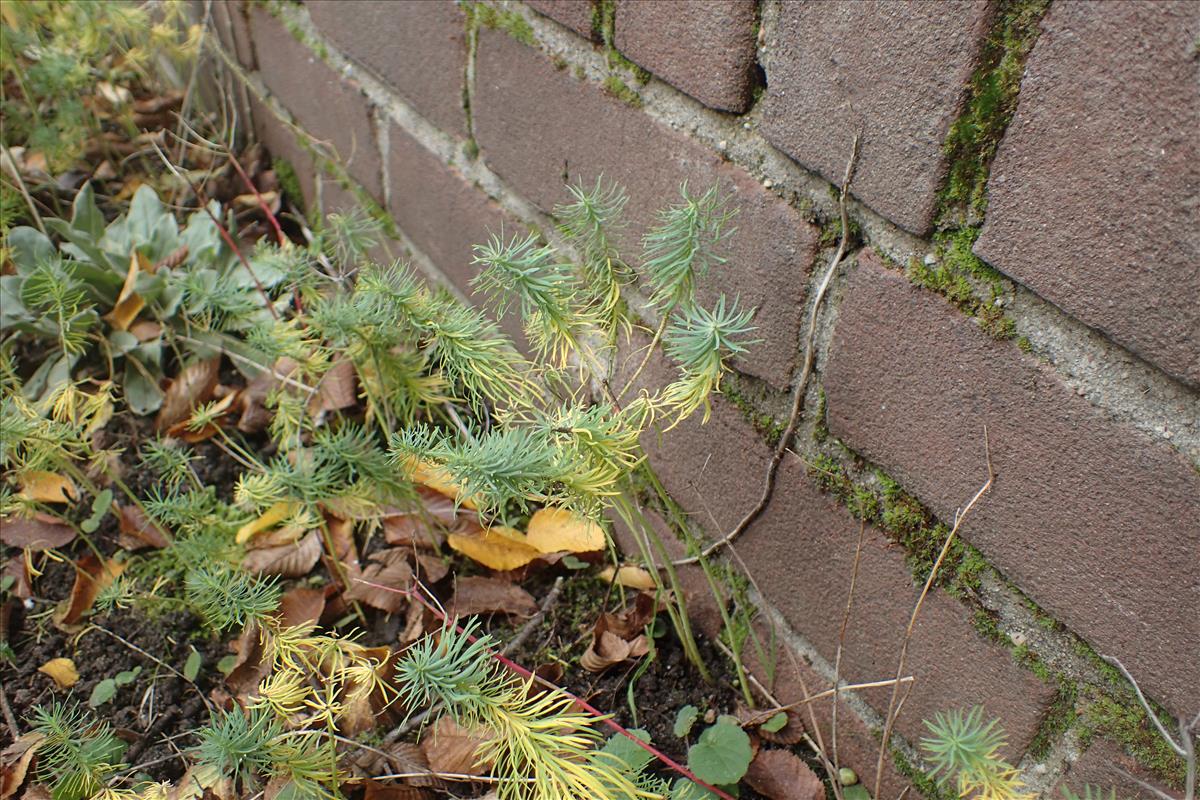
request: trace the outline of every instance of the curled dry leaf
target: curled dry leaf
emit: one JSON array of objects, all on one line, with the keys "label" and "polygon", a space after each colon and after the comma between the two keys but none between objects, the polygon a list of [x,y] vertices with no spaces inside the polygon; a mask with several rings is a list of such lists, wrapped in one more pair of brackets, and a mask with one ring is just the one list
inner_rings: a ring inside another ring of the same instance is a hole
[{"label": "curled dry leaf", "polygon": [[163,529],[147,518],[140,508],[135,505],[118,506],[119,537],[118,541],[121,547],[131,551],[151,547],[158,549],[167,547],[170,543],[170,538]]},{"label": "curled dry leaf", "polygon": [[0,541],[9,546],[37,550],[43,550],[62,547],[70,543],[77,536],[76,529],[49,514],[37,513],[30,518],[18,517],[10,517],[0,518]]},{"label": "curled dry leaf", "polygon": [[[363,750],[354,755],[350,765],[354,774],[362,776],[379,775],[385,773],[413,773],[428,772],[430,768],[428,761],[418,745],[410,742],[398,741],[391,744],[369,750]],[[431,775],[426,777],[410,778],[404,779],[415,786],[442,786],[444,782]]]},{"label": "curled dry leaf", "polygon": [[761,726],[776,716],[760,709],[752,710],[739,704],[736,715],[745,728],[755,727],[758,735],[766,742],[783,745],[793,745],[803,740],[805,733],[803,718],[799,709],[789,709],[779,712],[786,715],[786,723],[774,732]]},{"label": "curled dry leaf", "polygon": [[397,547],[372,554],[369,565],[360,570],[352,566],[347,573],[349,584],[344,594],[346,600],[358,601],[389,613],[396,613],[408,606],[410,599],[406,593],[413,587],[413,572],[407,560],[407,553]]},{"label": "curled dry leaf", "polygon": [[316,392],[309,401],[309,412],[315,415],[321,412],[335,411],[354,406],[357,402],[357,375],[353,362],[346,357],[335,361],[320,379]]},{"label": "curled dry leaf", "polygon": [[142,320],[133,323],[129,328],[129,332],[135,336],[140,343],[144,343],[156,339],[162,334],[163,326],[158,322],[147,320]]},{"label": "curled dry leaf", "polygon": [[479,528],[476,532],[464,533],[452,533],[446,539],[451,548],[494,570],[505,571],[516,569],[529,563],[540,556],[541,552],[527,543],[524,536],[521,532],[511,528],[497,526],[484,530]]},{"label": "curled dry leaf", "polygon": [[618,568],[608,567],[601,571],[598,576],[602,581],[615,583],[628,588],[646,591],[654,590],[657,584],[653,575],[641,567],[630,565],[623,565]]},{"label": "curled dry leaf", "polygon": [[218,381],[220,356],[214,358],[194,361],[184,367],[166,390],[162,406],[156,419],[155,426],[157,431],[165,431],[174,425],[187,419],[197,405],[207,401],[212,395]]},{"label": "curled dry leaf", "polygon": [[460,726],[447,716],[442,716],[433,727],[431,735],[422,740],[420,746],[432,770],[436,772],[482,776],[488,774],[489,765],[478,763],[476,753],[488,740],[483,730],[472,730]]},{"label": "curled dry leaf", "polygon": [[252,573],[275,575],[282,577],[300,577],[309,573],[320,558],[322,550],[321,536],[313,529],[297,542],[291,542],[250,550],[242,560],[242,568]]},{"label": "curled dry leaf", "polygon": [[417,496],[417,507],[409,510],[391,510],[383,516],[382,523],[386,539],[389,544],[439,550],[445,539],[445,530],[450,530],[460,526],[465,529],[474,525],[469,514],[459,514],[455,508],[454,501],[437,491],[424,486],[418,486],[416,490]]},{"label": "curled dry leaf", "polygon": [[259,684],[270,672],[271,665],[264,660],[264,651],[259,623],[251,621],[244,629],[235,645],[236,660],[233,668],[225,678],[225,682],[238,698],[243,698],[256,691]]},{"label": "curled dry leaf", "polygon": [[21,554],[17,554],[5,562],[3,568],[0,572],[0,579],[12,578],[12,583],[8,590],[14,597],[23,600],[33,596],[32,587],[32,576],[29,569],[29,561]]},{"label": "curled dry leaf", "polygon": [[134,290],[138,274],[144,271],[150,273],[154,272],[154,267],[143,254],[136,250],[131,254],[130,263],[125,280],[114,307],[104,318],[116,330],[126,331],[137,315],[145,306],[145,300]]},{"label": "curled dry leaf", "polygon": [[295,587],[284,593],[281,598],[278,614],[282,625],[286,627],[291,627],[318,622],[326,606],[326,600],[324,591],[320,589],[301,587]]},{"label": "curled dry leaf", "polygon": [[439,556],[416,551],[413,555],[415,562],[415,567],[419,577],[425,584],[435,584],[448,574],[449,568],[445,561]]},{"label": "curled dry leaf", "polygon": [[208,413],[213,421],[206,422],[204,426],[196,430],[190,424],[190,420],[183,420],[170,426],[166,432],[169,437],[180,439],[188,443],[193,444],[204,441],[216,435],[219,431],[219,423],[229,414],[238,394],[235,390],[227,393],[209,408]]},{"label": "curled dry leaf", "polygon": [[618,663],[646,655],[649,651],[649,644],[645,631],[646,625],[654,619],[657,609],[653,595],[642,593],[636,598],[634,604],[618,614],[602,613],[594,628],[592,641],[580,660],[581,666],[592,672],[601,672]]},{"label": "curled dry leaf", "polygon": [[60,657],[49,660],[39,667],[38,671],[49,676],[60,690],[69,688],[77,683],[80,677],[75,664],[70,658]]},{"label": "curled dry leaf", "polygon": [[596,523],[568,510],[559,508],[543,508],[533,514],[527,528],[526,540],[528,544],[543,553],[566,551],[574,553],[591,552],[601,550],[607,545],[606,537],[602,528]]},{"label": "curled dry leaf", "polygon": [[46,471],[34,470],[26,472],[21,475],[21,483],[20,496],[32,501],[48,503],[70,503],[78,498],[78,491],[74,483],[68,478],[57,473]]},{"label": "curled dry leaf", "polygon": [[747,771],[744,780],[754,790],[770,800],[824,800],[825,788],[820,778],[795,754],[787,750],[760,750]]},{"label": "curled dry leaf", "polygon": [[461,486],[456,482],[447,470],[429,462],[410,458],[404,465],[410,481],[423,485],[457,501],[460,506],[472,510],[478,510],[478,498],[462,496]]},{"label": "curled dry leaf", "polygon": [[490,577],[473,576],[458,579],[450,607],[450,617],[459,617],[497,612],[526,617],[530,617],[537,612],[538,606],[532,595],[512,582]]},{"label": "curled dry leaf", "polygon": [[291,516],[298,510],[298,505],[292,502],[280,501],[274,504],[256,519],[242,526],[235,535],[236,542],[243,545],[252,537],[261,532],[272,528]]},{"label": "curled dry leaf", "polygon": [[93,555],[89,554],[81,558],[76,564],[76,577],[69,597],[55,614],[55,621],[68,626],[78,624],[84,614],[90,610],[100,592],[114,581],[126,569],[126,564],[110,559],[102,563]]},{"label": "curled dry leaf", "polygon": [[40,734],[31,731],[18,738],[0,753],[0,800],[5,800],[15,795],[25,781],[29,768],[38,746],[45,738]]}]

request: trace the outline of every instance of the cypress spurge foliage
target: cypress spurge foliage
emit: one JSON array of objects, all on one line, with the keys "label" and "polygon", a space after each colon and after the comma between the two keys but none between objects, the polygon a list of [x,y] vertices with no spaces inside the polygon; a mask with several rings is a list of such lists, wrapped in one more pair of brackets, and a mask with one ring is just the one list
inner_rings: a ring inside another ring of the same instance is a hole
[{"label": "cypress spurge foliage", "polygon": [[45,738],[37,746],[38,778],[51,787],[53,800],[80,800],[92,797],[104,790],[107,782],[123,765],[120,761],[126,747],[108,723],[94,719],[76,705],[56,702],[46,706],[36,706],[30,720],[34,732]]},{"label": "cypress spurge foliage", "polygon": [[475,754],[479,765],[488,765],[498,778],[497,791],[500,799],[532,798],[536,800],[615,800],[653,796],[638,788],[625,774],[619,761],[596,747],[602,740],[589,715],[576,710],[572,698],[558,691],[534,692],[532,684],[506,672],[491,656],[492,639],[484,635],[471,642],[474,625],[460,631],[448,623],[436,638],[429,636],[412,646],[397,666],[397,678],[403,700],[410,709],[442,702],[455,721],[468,728],[482,728],[488,737]]},{"label": "cypress spurge foliage", "polygon": [[954,781],[960,797],[981,800],[1024,800],[1034,796],[1022,790],[1023,786],[1016,769],[999,755],[999,749],[1004,746],[1004,735],[995,719],[984,722],[982,707],[976,707],[965,713],[960,709],[936,714],[933,721],[924,721],[931,734],[921,742],[941,782]]}]

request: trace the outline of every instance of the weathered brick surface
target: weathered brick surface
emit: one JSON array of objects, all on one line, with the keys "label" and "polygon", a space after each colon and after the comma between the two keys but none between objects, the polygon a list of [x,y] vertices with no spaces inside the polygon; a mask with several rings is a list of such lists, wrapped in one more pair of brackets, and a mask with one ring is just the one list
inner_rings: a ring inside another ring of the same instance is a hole
[{"label": "weathered brick surface", "polygon": [[718,292],[739,296],[743,307],[758,307],[755,319],[762,342],[738,363],[739,367],[778,386],[786,386],[794,362],[801,319],[804,284],[816,244],[817,232],[798,212],[766,190],[741,169],[724,162],[686,137],[554,67],[544,56],[501,33],[483,30],[479,37],[473,118],[485,162],[523,195],[547,211],[566,197],[562,176],[591,183],[600,174],[625,186],[629,194],[625,254],[634,258],[640,251],[640,238],[656,209],[678,199],[680,185],[686,179],[694,192],[719,181],[741,211],[735,223],[740,227],[728,246],[729,264],[710,275],[703,296],[710,303]]},{"label": "weathered brick surface", "polygon": [[946,170],[942,147],[948,129],[961,110],[965,89],[990,19],[990,4],[984,0],[934,2],[882,0],[832,0],[828,2],[782,3],[778,29],[770,42],[763,133],[776,146],[808,168],[837,184],[842,178],[855,131],[862,130],[860,155],[852,194],[889,219],[912,232],[923,233],[930,228],[938,189]]},{"label": "weathered brick surface", "polygon": [[309,0],[307,8],[318,28],[345,54],[368,67],[389,84],[423,116],[447,132],[462,136],[467,134],[463,97],[467,52],[465,14],[453,0],[357,0],[351,5],[331,0]]},{"label": "weathered brick surface", "polygon": [[596,6],[593,0],[526,0],[526,4],[538,12],[590,39],[598,40],[593,25]]},{"label": "weathered brick surface", "polygon": [[352,81],[340,78],[334,71],[316,58],[311,49],[297,41],[280,21],[257,5],[250,10],[251,28],[262,79],[270,90],[308,132],[332,148],[354,178],[377,199],[382,197],[379,153],[367,99]]},{"label": "weathered brick surface", "polygon": [[1130,800],[1157,800],[1157,796],[1121,774],[1121,770],[1134,775],[1139,779],[1155,785],[1169,797],[1183,797],[1177,792],[1172,792],[1139,767],[1136,761],[1125,753],[1120,746],[1107,739],[1096,740],[1074,763],[1069,765],[1065,774],[1048,796],[1057,798],[1064,797],[1063,788],[1068,788],[1082,798],[1087,787],[1098,788],[1105,792],[1115,788],[1118,797]]},{"label": "weathered brick surface", "polygon": [[1200,21],[1194,2],[1055,3],[1044,20],[1043,31],[1028,61],[1017,110],[991,170],[987,220],[976,248],[977,254],[1044,297],[1170,373],[1194,385],[1200,385],[1200,169],[1200,92],[1200,61],[1194,56]]},{"label": "weathered brick surface", "polygon": [[[861,524],[810,481],[800,460],[789,456],[780,467],[773,502],[757,523],[742,537],[738,550],[761,587],[797,631],[807,638],[829,662],[833,663]],[[1003,647],[985,640],[971,625],[969,609],[940,590],[928,594],[916,625],[907,658],[906,673],[916,677],[896,728],[912,742],[927,734],[922,721],[949,709],[983,705],[989,715],[999,717],[1008,736],[1006,754],[1016,762],[1034,736],[1055,690],[1021,667]],[[863,532],[863,547],[842,658],[844,678],[854,683],[894,678],[900,645],[919,591],[902,554],[879,530],[868,525]],[[870,690],[861,695],[883,715],[887,710],[891,689]]]},{"label": "weathered brick surface", "polygon": [[315,183],[316,164],[312,154],[297,141],[296,134],[257,98],[251,97],[250,108],[255,136],[266,148],[272,159],[281,159],[291,166],[296,175],[303,197],[292,199],[302,200],[306,210],[316,200]]},{"label": "weathered brick surface", "polygon": [[631,60],[682,91],[713,108],[740,113],[750,108],[755,75],[755,56],[757,24],[756,0],[709,0],[705,2],[646,2],[642,0],[618,0],[615,19],[615,46]]},{"label": "weathered brick surface", "polygon": [[[389,212],[400,228],[412,241],[457,288],[469,297],[474,293],[469,281],[479,272],[472,264],[474,245],[486,243],[490,234],[503,232],[507,236],[526,232],[526,227],[504,214],[498,205],[393,123],[389,133]],[[520,320],[510,312],[500,322],[502,329],[519,343],[523,341]]]},{"label": "weathered brick surface", "polygon": [[[253,45],[249,32],[246,16],[248,9],[245,3],[240,0],[230,0],[226,2],[212,4],[211,8],[213,29],[224,48],[236,57],[238,62],[250,69],[256,68]],[[203,2],[196,2],[197,20],[203,20],[205,11]]]},{"label": "weathered brick surface", "polygon": [[912,287],[900,274],[885,269],[874,252],[863,251],[840,310],[825,381],[830,431],[912,489],[945,520],[974,494],[986,477],[982,431],[988,429],[997,482],[964,524],[964,535],[1039,603],[1102,652],[1121,658],[1150,694],[1181,713],[1194,713],[1200,702],[1200,552],[1200,473],[1172,448],[1110,418],[1070,390],[1053,371],[1009,344],[993,341],[939,297]]}]

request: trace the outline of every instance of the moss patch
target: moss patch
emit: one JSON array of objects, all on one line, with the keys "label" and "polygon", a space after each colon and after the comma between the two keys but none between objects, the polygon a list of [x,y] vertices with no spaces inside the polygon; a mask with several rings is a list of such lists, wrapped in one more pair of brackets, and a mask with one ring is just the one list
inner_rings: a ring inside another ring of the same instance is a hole
[{"label": "moss patch", "polygon": [[480,3],[465,4],[464,8],[468,16],[468,24],[480,25],[491,29],[504,31],[518,42],[528,46],[534,46],[536,42],[533,30],[527,20],[517,12]]},{"label": "moss patch", "polygon": [[1042,760],[1049,754],[1052,747],[1075,722],[1078,717],[1076,706],[1079,694],[1078,685],[1065,676],[1058,674],[1056,695],[1029,746],[1028,753],[1033,759]]},{"label": "moss patch", "polygon": [[955,800],[956,796],[949,785],[940,783],[937,779],[913,765],[903,753],[896,749],[891,750],[893,761],[897,771],[912,783],[913,787],[923,796],[932,800]]},{"label": "moss patch", "polygon": [[614,74],[611,74],[603,80],[602,86],[603,90],[608,94],[635,108],[640,108],[643,103],[641,96],[634,90],[627,85],[620,77]]},{"label": "moss patch", "polygon": [[761,437],[773,448],[777,445],[786,427],[768,413],[758,410],[733,379],[727,379],[720,393],[736,407],[743,417],[754,429],[757,434]]},{"label": "moss patch", "polygon": [[991,35],[986,38],[980,58],[980,66],[972,76],[965,110],[948,131],[944,149],[950,165],[942,198],[942,215],[958,215],[960,219],[968,213],[982,216],[987,204],[986,184],[991,164],[1004,133],[1015,111],[1025,61],[1039,35],[1039,24],[1051,0],[1002,0],[997,11]]},{"label": "moss patch", "polygon": [[[934,236],[937,260],[932,266],[916,258],[911,259],[905,274],[914,283],[944,296],[965,314],[977,318],[982,329],[998,341],[1015,337],[1015,322],[1004,313],[997,301],[1002,299],[1005,293],[1000,273],[975,256],[972,248],[979,235],[979,228],[965,227],[949,231],[941,231]],[[988,289],[989,297],[979,297],[972,280],[983,284]]]},{"label": "moss patch", "polygon": [[272,162],[272,167],[279,185],[286,197],[300,209],[304,210],[304,198],[299,178],[292,164],[283,158],[275,157]]},{"label": "moss patch", "polygon": [[[1175,753],[1159,735],[1132,694],[1128,691],[1127,696],[1119,700],[1106,696],[1098,698],[1087,707],[1084,720],[1086,741],[1096,734],[1102,734],[1122,744],[1137,761],[1176,789],[1182,788],[1186,772],[1184,760]],[[1175,728],[1168,720],[1167,727],[1169,731]]]}]

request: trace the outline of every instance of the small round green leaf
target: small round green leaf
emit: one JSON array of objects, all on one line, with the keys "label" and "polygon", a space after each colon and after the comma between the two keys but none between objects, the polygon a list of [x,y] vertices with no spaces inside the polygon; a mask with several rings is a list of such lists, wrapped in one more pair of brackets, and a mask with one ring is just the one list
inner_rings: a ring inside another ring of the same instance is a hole
[{"label": "small round green leaf", "polygon": [[732,717],[722,715],[715,724],[704,731],[697,742],[688,750],[688,766],[701,780],[711,784],[722,785],[736,784],[745,774],[752,759],[752,751],[749,737]]},{"label": "small round green leaf", "polygon": [[774,715],[768,720],[760,726],[761,730],[774,733],[785,727],[788,721],[788,717],[786,712],[780,711]]},{"label": "small round green leaf", "polygon": [[111,678],[106,678],[95,685],[88,701],[88,705],[94,708],[108,702],[115,696],[117,689],[117,685],[115,680]]},{"label": "small round green leaf", "polygon": [[695,722],[699,716],[699,710],[694,706],[689,704],[681,707],[677,713],[673,729],[674,735],[681,738],[686,737],[690,732]]},{"label": "small round green leaf", "polygon": [[183,671],[184,676],[190,681],[194,681],[198,675],[202,662],[202,657],[200,653],[193,648],[185,663]]}]

